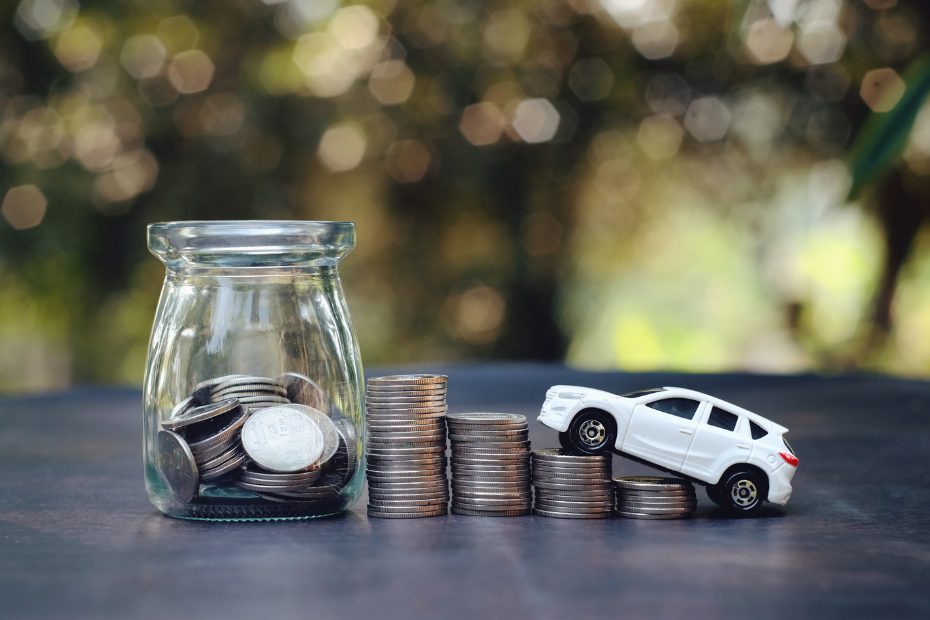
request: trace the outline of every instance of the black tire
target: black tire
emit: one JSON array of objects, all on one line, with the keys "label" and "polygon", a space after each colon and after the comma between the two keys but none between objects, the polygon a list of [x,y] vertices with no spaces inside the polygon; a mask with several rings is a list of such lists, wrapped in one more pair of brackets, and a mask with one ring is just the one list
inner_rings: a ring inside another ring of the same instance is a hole
[{"label": "black tire", "polygon": [[726,473],[715,487],[715,492],[720,500],[719,505],[729,512],[736,514],[750,514],[757,511],[763,504],[767,495],[767,480],[763,473],[751,469],[737,469]]},{"label": "black tire", "polygon": [[558,435],[560,445],[563,450],[569,451],[573,451],[573,448],[569,438],[569,434],[566,430],[566,432],[560,432]]},{"label": "black tire", "polygon": [[[563,446],[570,451],[583,454],[597,455],[607,453],[613,448],[616,438],[616,424],[612,416],[603,411],[592,409],[579,412],[573,419],[565,435]],[[560,436],[560,443],[564,440]]]},{"label": "black tire", "polygon": [[716,485],[709,485],[705,487],[708,498],[715,504],[719,506],[723,506],[724,505],[721,499],[720,500],[719,487]]}]

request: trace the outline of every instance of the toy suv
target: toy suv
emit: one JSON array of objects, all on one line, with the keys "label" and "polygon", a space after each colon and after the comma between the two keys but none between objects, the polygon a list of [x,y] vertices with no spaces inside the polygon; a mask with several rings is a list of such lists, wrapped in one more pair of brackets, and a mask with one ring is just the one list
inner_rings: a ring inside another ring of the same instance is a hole
[{"label": "toy suv", "polygon": [[620,396],[587,387],[560,385],[549,388],[538,420],[558,432],[563,449],[595,455],[611,450],[631,459],[687,478],[705,485],[709,499],[730,511],[748,513],[757,510],[764,500],[777,504],[786,505],[792,491],[791,481],[799,461],[784,437],[788,429],[756,414],[714,397],[688,389],[669,387],[639,391]]}]

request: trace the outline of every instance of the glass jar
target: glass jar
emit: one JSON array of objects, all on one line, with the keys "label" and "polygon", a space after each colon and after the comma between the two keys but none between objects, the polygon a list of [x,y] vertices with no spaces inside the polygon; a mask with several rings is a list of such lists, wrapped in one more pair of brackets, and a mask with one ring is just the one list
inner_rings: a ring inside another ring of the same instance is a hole
[{"label": "glass jar", "polygon": [[148,227],[148,248],[167,268],[151,336],[144,385],[144,459],[146,490],[153,504],[165,514],[181,518],[236,520],[306,518],[338,514],[358,499],[363,482],[364,409],[361,360],[337,268],[339,262],[355,245],[355,227],[348,222],[255,221],[161,222]]}]

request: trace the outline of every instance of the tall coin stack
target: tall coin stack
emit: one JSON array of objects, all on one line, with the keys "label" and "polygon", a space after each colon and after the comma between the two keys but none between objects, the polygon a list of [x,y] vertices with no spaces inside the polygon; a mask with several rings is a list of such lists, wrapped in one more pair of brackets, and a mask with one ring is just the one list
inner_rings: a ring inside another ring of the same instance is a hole
[{"label": "tall coin stack", "polygon": [[532,502],[529,455],[530,447],[526,417],[522,415],[487,413],[450,414],[447,418],[450,436],[452,460],[452,511],[456,514],[479,516],[519,516],[529,514]]},{"label": "tall coin stack", "polygon": [[442,375],[396,375],[369,379],[367,383],[367,476],[369,488],[368,516],[383,518],[415,518],[447,515],[449,495],[446,471],[446,411],[447,377]]},{"label": "tall coin stack", "polygon": [[678,519],[688,517],[696,510],[697,503],[694,485],[685,479],[642,476],[614,478],[613,482],[616,492],[616,510],[618,515],[627,518],[656,520],[661,519]]},{"label": "tall coin stack", "polygon": [[609,518],[614,504],[611,477],[611,455],[578,455],[565,453],[555,449],[533,451],[532,460],[532,472],[535,495],[534,514],[541,516],[571,519],[594,519]]}]

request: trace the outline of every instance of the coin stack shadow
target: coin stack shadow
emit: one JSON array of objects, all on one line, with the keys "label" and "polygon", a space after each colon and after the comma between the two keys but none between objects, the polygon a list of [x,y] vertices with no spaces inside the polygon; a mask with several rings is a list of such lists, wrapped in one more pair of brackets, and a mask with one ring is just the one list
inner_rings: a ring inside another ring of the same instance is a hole
[{"label": "coin stack shadow", "polygon": [[366,392],[367,410],[367,442],[368,516],[380,518],[417,518],[447,515],[449,495],[446,467],[446,411],[447,377],[442,375],[397,375],[368,379]]},{"label": "coin stack shadow", "polygon": [[475,516],[520,516],[529,514],[532,503],[532,491],[530,485],[530,444],[526,417],[522,415],[486,413],[451,414],[447,417],[451,446],[452,490],[452,513]]},{"label": "coin stack shadow", "polygon": [[613,483],[616,493],[616,510],[618,515],[627,518],[655,520],[662,520],[686,518],[695,512],[697,503],[695,490],[692,483],[684,479],[646,476],[614,478]]},{"label": "coin stack shadow", "polygon": [[532,460],[532,473],[535,497],[533,514],[540,516],[571,519],[600,519],[610,517],[614,503],[611,479],[611,459],[609,455],[582,455],[570,454],[554,449],[533,451]]}]

